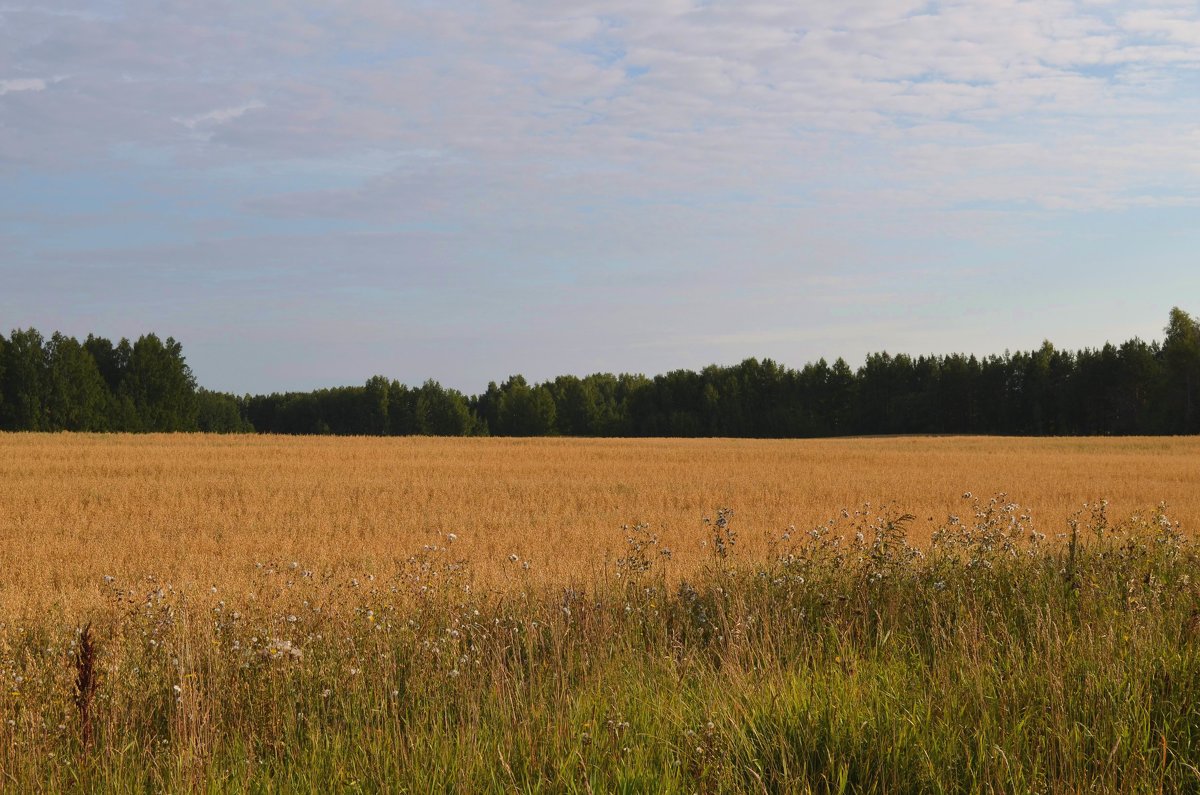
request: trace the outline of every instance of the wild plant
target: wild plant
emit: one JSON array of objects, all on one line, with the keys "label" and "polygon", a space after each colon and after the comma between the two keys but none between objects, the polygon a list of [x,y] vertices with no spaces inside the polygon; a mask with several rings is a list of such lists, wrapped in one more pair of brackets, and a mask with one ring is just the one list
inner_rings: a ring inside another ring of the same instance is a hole
[{"label": "wild plant", "polygon": [[[1185,791],[1199,780],[1194,761],[1200,737],[1200,659],[1193,652],[1200,629],[1199,561],[1187,534],[1160,507],[1116,522],[1098,502],[1076,517],[1075,588],[1064,588],[1065,539],[1043,540],[1027,512],[1000,494],[943,523],[935,543],[923,549],[909,539],[916,519],[893,506],[850,509],[807,531],[776,532],[766,557],[748,555],[724,510],[693,537],[709,564],[675,575],[657,533],[642,525],[628,528],[612,577],[543,584],[531,580],[522,558],[504,561],[514,579],[507,590],[481,588],[450,540],[354,572],[280,558],[252,566],[247,590],[236,592],[152,575],[98,582],[110,600],[85,633],[36,616],[0,626],[0,767],[13,790],[226,789],[518,791],[983,791],[1013,788],[1041,791]],[[718,528],[726,540],[722,556],[713,541]]]}]

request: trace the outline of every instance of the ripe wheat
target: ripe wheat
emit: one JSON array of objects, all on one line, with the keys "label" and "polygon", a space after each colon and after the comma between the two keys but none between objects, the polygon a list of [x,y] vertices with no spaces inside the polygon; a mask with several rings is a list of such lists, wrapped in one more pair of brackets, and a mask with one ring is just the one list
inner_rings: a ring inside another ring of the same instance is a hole
[{"label": "ripe wheat", "polygon": [[624,545],[624,526],[647,525],[671,551],[671,577],[685,576],[709,559],[704,518],[725,507],[736,510],[742,549],[754,556],[790,525],[805,530],[829,519],[838,509],[890,503],[916,516],[909,535],[919,544],[961,506],[963,491],[986,495],[1002,492],[1035,511],[1039,528],[1066,531],[1066,520],[1085,503],[1107,498],[1115,514],[1146,509],[1164,500],[1185,529],[1200,526],[1200,438],[1066,439],[906,438],[795,441],[735,440],[402,439],[176,435],[157,436],[0,434],[0,580],[0,615],[15,615],[54,606],[81,617],[104,600],[103,577],[154,577],[190,591],[245,592],[259,564],[289,565],[325,576],[361,577],[390,570],[426,546],[448,546],[480,587],[504,589],[514,583],[564,583],[602,578]]}]

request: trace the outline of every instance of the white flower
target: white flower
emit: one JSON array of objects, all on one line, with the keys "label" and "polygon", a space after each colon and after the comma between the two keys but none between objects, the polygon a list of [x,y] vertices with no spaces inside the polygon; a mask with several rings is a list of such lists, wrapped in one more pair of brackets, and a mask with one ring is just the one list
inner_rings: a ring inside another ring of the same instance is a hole
[{"label": "white flower", "polygon": [[293,644],[290,640],[282,640],[276,639],[271,641],[263,652],[264,655],[270,659],[278,659],[289,658],[295,660],[303,658],[303,653],[301,649]]}]

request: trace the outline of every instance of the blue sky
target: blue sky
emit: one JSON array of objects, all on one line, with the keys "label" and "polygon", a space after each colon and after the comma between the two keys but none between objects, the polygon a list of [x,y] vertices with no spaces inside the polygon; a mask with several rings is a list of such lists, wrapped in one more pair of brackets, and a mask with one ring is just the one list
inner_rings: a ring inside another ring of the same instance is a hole
[{"label": "blue sky", "polygon": [[1160,335],[1171,305],[1200,312],[1200,9],[1195,2],[815,0],[682,0],[407,2],[402,1],[0,2],[0,325],[120,337],[152,330],[179,338],[201,384],[242,393],[361,382],[376,372],[416,384],[429,376],[472,393],[517,371],[535,379],[604,370],[652,373],[764,355],[795,366],[822,356],[859,362],[868,350],[984,353],[1037,346],[1044,337],[1071,348]]}]

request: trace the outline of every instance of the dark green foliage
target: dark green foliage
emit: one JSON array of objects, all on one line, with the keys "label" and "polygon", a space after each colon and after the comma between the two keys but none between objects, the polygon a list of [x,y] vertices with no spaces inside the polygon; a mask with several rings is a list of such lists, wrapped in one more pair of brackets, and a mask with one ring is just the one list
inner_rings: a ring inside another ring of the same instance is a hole
[{"label": "dark green foliage", "polygon": [[89,336],[82,345],[56,333],[47,346],[36,330],[14,331],[8,341],[0,339],[0,428],[11,430],[117,430],[121,431],[246,430],[283,434],[739,437],[775,438],[897,434],[1107,435],[1200,433],[1200,321],[1178,308],[1171,310],[1163,344],[1136,339],[1073,352],[1057,349],[1048,340],[1037,350],[979,357],[959,353],[940,356],[872,353],[855,372],[841,357],[831,364],[823,359],[795,371],[768,359],[748,359],[736,365],[673,371],[650,378],[639,374],[564,376],[536,385],[517,374],[471,398],[431,380],[416,389],[375,375],[362,386],[233,398],[198,392],[178,342],[149,334],[132,343]]},{"label": "dark green foliage", "polygon": [[388,398],[388,435],[414,435],[419,433],[418,420],[418,405],[419,389],[409,387],[394,380],[389,383]]},{"label": "dark green foliage", "polygon": [[416,431],[421,434],[440,436],[460,436],[471,435],[478,432],[478,424],[468,405],[466,398],[456,390],[444,388],[435,381],[429,380],[417,391],[414,409]]},{"label": "dark green foliage", "polygon": [[1169,380],[1168,392],[1169,430],[1178,433],[1190,434],[1200,431],[1200,322],[1177,307],[1171,311],[1163,345],[1163,355]]},{"label": "dark green foliage", "polygon": [[47,363],[46,425],[49,430],[84,431],[107,430],[111,395],[94,359],[87,349],[76,340],[56,332],[52,337],[47,348]]},{"label": "dark green foliage", "polygon": [[599,393],[594,383],[572,376],[561,376],[545,386],[555,407],[554,418],[557,431],[563,435],[574,436],[587,436],[596,435],[596,429],[599,423]]},{"label": "dark green foliage", "polygon": [[12,332],[8,343],[4,349],[3,382],[5,416],[0,417],[0,426],[7,430],[47,430],[46,402],[48,389],[48,374],[47,359],[43,337],[33,328],[25,330],[17,329]]},{"label": "dark green foliage", "polygon": [[499,389],[494,425],[489,426],[492,434],[506,436],[543,436],[555,433],[556,406],[552,392],[547,386],[530,387],[521,375],[511,376]]},{"label": "dark green foliage", "polygon": [[122,339],[117,347],[110,340],[89,334],[83,346],[92,356],[110,392],[114,394],[118,392],[132,350],[128,340]]},{"label": "dark green foliage", "polygon": [[387,435],[389,428],[390,398],[390,383],[385,377],[377,375],[367,380],[364,388],[362,417],[365,426],[364,433],[372,435]]},{"label": "dark green foliage", "polygon": [[278,433],[311,435],[332,434],[363,435],[370,431],[371,419],[366,391],[363,387],[344,387],[303,393],[291,393],[249,397],[246,408],[247,417],[255,428]]},{"label": "dark green foliage", "polygon": [[56,332],[47,343],[35,329],[17,330],[0,347],[0,429],[35,431],[197,431],[197,402],[195,382],[182,354],[182,346],[170,337],[164,342],[151,333],[132,343],[123,339],[115,347],[109,340],[89,335],[84,343]]},{"label": "dark green foliage", "polygon": [[210,391],[202,388],[197,391],[197,430],[208,433],[249,433],[254,431],[253,425],[243,417],[241,404],[238,398],[229,394]]},{"label": "dark green foliage", "polygon": [[6,407],[5,390],[6,385],[5,374],[5,367],[7,340],[0,334],[0,429],[3,429],[7,411]]},{"label": "dark green foliage", "polygon": [[131,347],[118,392],[118,399],[133,409],[127,430],[154,432],[188,431],[196,428],[197,407],[195,381],[182,355],[182,346],[172,338],[162,341],[153,333],[141,337]]},{"label": "dark green foliage", "polygon": [[254,428],[261,432],[293,434],[377,435],[410,435],[414,434],[462,436],[479,433],[480,426],[465,397],[455,390],[445,388],[432,379],[416,390],[376,375],[361,387],[343,387],[304,393],[289,393],[245,398],[245,415]]}]

